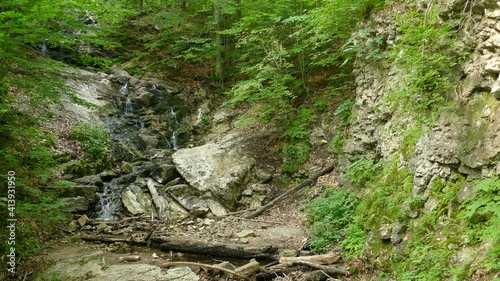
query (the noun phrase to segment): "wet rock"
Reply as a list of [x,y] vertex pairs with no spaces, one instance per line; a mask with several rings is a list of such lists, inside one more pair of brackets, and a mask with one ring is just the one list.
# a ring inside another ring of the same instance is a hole
[[226,148],[219,144],[209,143],[202,146],[179,150],[173,154],[173,160],[179,172],[189,184],[208,196],[213,196],[226,207],[232,209],[236,207],[241,193],[249,179],[250,172],[255,163],[254,159],[236,151]]
[[123,176],[122,176],[117,180],[117,184],[129,184],[134,183],[137,178],[137,176],[133,174],[128,174]]
[[133,169],[133,165],[128,162],[124,161],[123,163],[122,161],[122,165],[121,163],[120,169],[122,173],[127,174],[132,173]]
[[103,182],[108,182],[115,178],[118,178],[120,175],[117,171],[113,170],[108,170],[99,174],[100,178]]
[[103,181],[101,179],[98,175],[89,175],[91,176],[87,176],[75,179],[73,181],[80,184],[87,185],[91,185],[99,187],[103,187],[104,185]]
[[[66,280],[79,281],[88,280],[95,277],[101,270],[104,266],[103,252],[101,251],[88,254],[65,260],[59,261],[54,265],[43,271],[34,279],[38,281],[53,280]],[[118,279],[96,279],[99,280],[120,280]]]
[[207,199],[206,202],[207,203],[209,208],[213,215],[218,216],[223,216],[227,214],[228,212],[226,208],[222,205],[216,201],[209,199]]
[[175,179],[178,175],[177,171],[174,165],[166,164],[161,164],[159,167],[158,171],[155,173],[153,177],[157,182],[162,183],[167,183]]
[[86,185],[79,185],[81,186],[77,186],[64,189],[61,193],[62,198],[63,197],[81,197],[86,198],[89,202],[90,203],[94,203],[98,200],[98,196],[97,193],[98,189],[96,186]]
[[88,199],[87,199],[83,197],[79,196],[77,197],[72,197],[62,198],[60,202],[64,204],[61,208],[63,211],[68,212],[81,212],[86,211],[90,208],[90,203]]

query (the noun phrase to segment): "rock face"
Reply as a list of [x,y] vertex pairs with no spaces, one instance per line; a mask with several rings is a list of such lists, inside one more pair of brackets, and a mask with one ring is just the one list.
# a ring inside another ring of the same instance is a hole
[[93,253],[83,255],[59,262],[40,273],[35,279],[37,281],[55,280],[66,281],[82,281],[86,280],[93,281],[111,280],[130,281],[144,280],[159,281],[179,280],[184,281],[198,281],[199,277],[187,267],[171,268],[165,273],[157,266],[146,264],[123,264],[106,266],[102,251],[98,251]]
[[[341,168],[344,172],[350,164],[359,159],[388,162],[397,159],[398,169],[408,169],[413,177],[413,186],[406,202],[402,204],[401,209],[407,216],[399,219],[412,221],[408,228],[399,221],[391,226],[381,224],[378,233],[370,233],[383,240],[391,240],[395,247],[404,247],[407,231],[411,231],[411,225],[418,225],[419,215],[429,213],[443,207],[437,197],[456,193],[455,202],[446,202],[449,216],[464,200],[471,196],[471,185],[473,180],[500,175],[500,110],[498,106],[500,97],[500,27],[497,23],[500,19],[500,2],[492,0],[468,2],[457,0],[438,1],[440,6],[439,17],[443,21],[459,18],[465,10],[469,15],[461,29],[456,44],[470,50],[470,56],[461,66],[450,70],[450,82],[456,85],[449,95],[456,107],[442,112],[432,124],[415,128],[421,132],[412,148],[411,153],[404,152],[402,147],[408,143],[404,134],[409,126],[415,124],[412,119],[390,109],[386,98],[396,90],[405,73],[394,64],[381,63],[358,56],[356,64],[356,97],[348,139],[345,143],[340,161]],[[376,12],[362,25],[361,29],[371,31],[368,40],[382,38],[388,50],[397,43],[400,35],[395,24],[397,15],[406,10],[401,4],[388,7]],[[458,180],[465,183],[459,190],[450,190],[439,186],[443,183]],[[418,210],[411,209],[407,205],[409,200],[423,200]],[[417,8],[423,13],[427,10],[428,1],[417,1]]]
[[252,168],[255,164],[255,160],[235,150],[216,143],[208,143],[201,146],[179,150],[173,154],[173,160],[179,172],[189,184],[198,190],[204,196],[217,198],[226,208],[231,209],[235,208],[243,190],[250,179],[249,175]]

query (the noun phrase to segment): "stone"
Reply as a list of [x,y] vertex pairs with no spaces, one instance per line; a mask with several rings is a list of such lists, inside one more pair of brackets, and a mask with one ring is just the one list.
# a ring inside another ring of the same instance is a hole
[[128,162],[124,161],[123,161],[120,167],[120,169],[123,174],[127,174],[132,173],[133,169],[133,165]]
[[495,98],[500,100],[500,75],[496,81],[495,81],[491,87],[491,91],[490,92]]
[[99,174],[100,179],[104,182],[108,182],[115,178],[118,178],[120,175],[117,171],[113,170],[107,170],[109,171],[105,171]]
[[89,218],[88,219],[87,215],[82,215],[77,221],[80,226],[81,227],[82,227],[88,222]]
[[167,279],[165,280],[187,281],[198,281],[199,277],[188,267],[179,267],[175,268],[172,268],[168,270],[167,269],[166,275],[165,273]]
[[280,257],[294,257],[298,256],[299,252],[298,250],[287,249],[280,251]]
[[79,196],[77,197],[71,197],[63,198],[59,201],[64,204],[61,208],[61,209],[66,212],[81,212],[86,211],[90,208],[90,203],[88,199],[87,199],[83,197]]
[[257,169],[255,172],[255,176],[259,182],[259,183],[264,184],[262,183],[267,183],[271,181],[273,176],[272,173],[266,171],[261,169]]
[[91,176],[87,176],[75,179],[73,181],[80,184],[87,185],[93,185],[99,187],[103,187],[104,185],[103,181],[101,179],[98,175],[89,175]]
[[[35,278],[36,281],[53,280],[65,280],[78,281],[91,280],[99,274],[104,266],[103,251],[98,251],[92,253],[83,255],[68,259],[59,261],[54,265],[43,271]],[[94,279],[97,280],[121,280],[119,279]]]
[[236,237],[239,238],[255,237],[255,232],[251,230],[243,230],[241,231],[237,233],[236,232]]
[[247,183],[250,179],[249,174],[255,163],[254,159],[234,150],[215,143],[209,143],[194,148],[180,149],[173,154],[173,161],[176,166],[178,171],[189,184],[208,196],[213,197],[227,208],[231,209],[235,209],[242,192],[245,188]]
[[223,216],[227,214],[228,212],[226,208],[222,205],[216,201],[209,199],[207,199],[206,202],[207,203],[209,208],[213,215],[218,216]]
[[150,106],[152,99],[153,101],[154,96],[151,92],[145,91],[144,91],[140,93],[138,97],[137,97],[141,104],[145,106],[146,107]]
[[399,222],[397,222],[392,225],[392,231],[390,237],[391,242],[392,244],[396,244],[400,243],[403,239],[407,228],[407,225],[404,224]]
[[98,231],[102,231],[107,228],[108,228],[108,225],[105,223],[101,223],[97,225],[96,228]]
[[379,231],[380,239],[385,240],[390,240],[391,238],[392,233],[392,229],[391,225],[387,224],[383,224],[379,229]]
[[67,229],[70,232],[74,232],[78,230],[78,227],[75,221],[72,221],[68,224]]
[[123,193],[122,198],[122,202],[127,211],[131,214],[135,216],[135,215],[144,214],[145,212],[144,207],[139,203],[135,194],[129,189],[128,189]]
[[174,165],[166,164],[161,164],[159,167],[158,171],[155,173],[153,177],[157,182],[162,183],[167,183],[177,178],[178,174],[176,169]]
[[81,185],[77,186],[66,188],[61,192],[61,196],[64,197],[81,197],[86,198],[89,202],[90,203],[96,203],[99,198],[97,194],[98,190],[98,187],[90,185]]
[[425,202],[423,210],[424,213],[429,213],[436,209],[438,207],[439,203],[440,202],[436,199],[432,197],[429,197],[427,201]]

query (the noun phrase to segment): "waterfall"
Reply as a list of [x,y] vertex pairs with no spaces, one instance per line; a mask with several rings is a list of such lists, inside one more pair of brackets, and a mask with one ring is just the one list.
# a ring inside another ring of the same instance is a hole
[[175,124],[175,128],[177,128],[172,131],[172,134],[170,138],[170,144],[172,149],[174,150],[178,150],[178,141],[177,139],[179,134],[177,131],[177,129],[180,125],[177,118],[177,114],[174,110],[174,107],[170,107],[170,118],[173,122]]
[[119,91],[124,95],[128,95],[129,89],[128,91],[129,85],[129,81],[127,80],[125,84],[121,87]]
[[132,102],[130,98],[127,98],[126,100],[124,112],[125,114],[125,116],[129,116],[133,115],[133,109],[134,111],[133,107]]
[[100,199],[99,204],[101,208],[99,212],[98,220],[102,220],[107,221],[118,219],[118,215],[121,211],[122,207],[121,202],[121,197],[119,192],[117,192],[117,189],[113,189],[109,184],[104,187],[103,193],[99,194]]

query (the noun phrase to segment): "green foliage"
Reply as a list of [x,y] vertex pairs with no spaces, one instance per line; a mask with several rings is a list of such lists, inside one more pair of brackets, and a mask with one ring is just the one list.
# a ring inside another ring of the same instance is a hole
[[366,234],[361,224],[357,223],[350,223],[346,230],[346,239],[342,243],[343,255],[348,258],[355,258],[360,256],[364,247],[366,240]]
[[448,22],[441,24],[438,20],[438,7],[434,6],[425,15],[415,11],[400,17],[398,21],[400,35],[397,44],[391,49],[390,60],[395,61],[405,74],[402,79],[401,87],[389,96],[388,101],[395,106],[400,108],[405,112],[414,112],[422,114],[428,112],[433,113],[444,106],[448,94],[452,88],[450,73],[464,58],[464,54],[454,37],[456,33],[455,27]]
[[500,232],[497,230],[500,229],[500,179],[496,176],[475,181],[474,196],[466,201],[464,205],[464,209],[459,216],[469,222],[469,230],[474,233],[475,240],[483,242],[491,242],[492,246],[488,251],[484,262],[488,270],[500,270],[500,263],[498,259],[500,252]]
[[349,181],[356,184],[362,185],[375,178],[380,170],[382,166],[382,162],[374,163],[373,160],[365,159],[360,159],[350,164],[346,171],[346,175]]
[[104,127],[89,123],[85,123],[80,125],[77,125],[71,128],[71,133],[74,138],[79,141],[85,151],[87,158],[98,163],[102,163],[106,161],[110,150],[110,138],[109,134]]
[[359,252],[360,244],[363,238],[360,232],[363,231],[355,226],[350,227],[350,224],[353,222],[354,212],[358,200],[354,194],[342,189],[327,188],[321,197],[307,203],[304,207],[307,213],[308,221],[310,225],[310,232],[312,239],[311,244],[314,250],[320,252],[328,250],[328,247],[342,241],[348,235],[349,239],[345,243],[345,247],[351,255],[355,255]]

